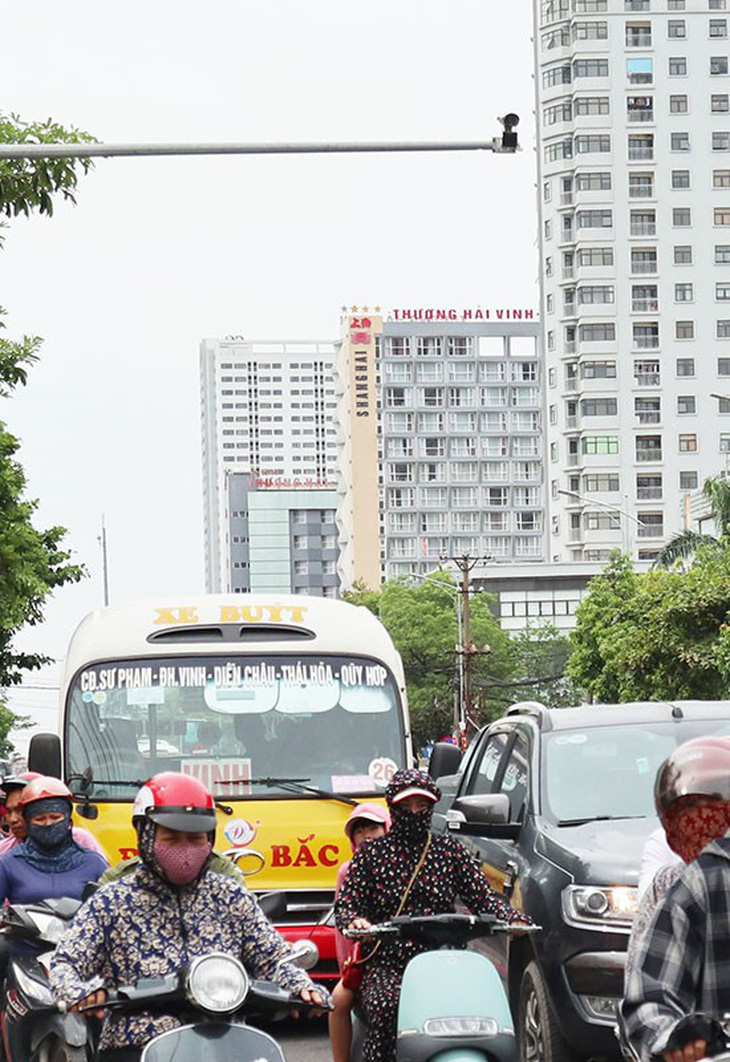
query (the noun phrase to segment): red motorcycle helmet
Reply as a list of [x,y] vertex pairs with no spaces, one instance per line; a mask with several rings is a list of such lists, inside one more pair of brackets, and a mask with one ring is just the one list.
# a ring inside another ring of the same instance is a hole
[[676,800],[686,796],[701,796],[730,803],[730,737],[706,736],[689,740],[677,748],[662,765],[657,774],[654,793],[657,813],[662,822],[667,811]]
[[164,772],[154,776],[140,789],[133,806],[133,823],[137,826],[146,820],[176,831],[193,833],[200,832],[215,834],[217,822],[213,797],[202,782],[187,774],[175,772]]
[[39,775],[24,786],[19,804],[24,810],[28,804],[44,799],[63,798],[73,804],[73,794],[66,784],[57,778]]

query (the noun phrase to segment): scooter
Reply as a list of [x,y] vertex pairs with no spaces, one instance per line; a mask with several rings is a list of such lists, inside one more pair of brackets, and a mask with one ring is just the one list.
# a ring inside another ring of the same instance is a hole
[[[104,1007],[112,1010],[174,1013],[185,1022],[182,1026],[154,1037],[142,1050],[142,1062],[286,1062],[282,1050],[271,1035],[245,1024],[246,1015],[278,1017],[293,1011],[304,1012],[325,1009],[306,1002],[272,982],[250,979],[240,959],[225,953],[211,953],[195,959],[183,969],[161,977],[141,980],[109,992]],[[317,949],[307,940],[292,946],[292,954],[283,960],[310,969],[318,960]],[[98,1009],[91,1005],[86,1010]]]
[[75,1014],[59,1012],[54,1005],[48,982],[48,964],[53,950],[81,905],[79,901],[66,898],[57,898],[26,905],[10,905],[3,916],[1,935],[10,952],[0,1008],[0,1018],[6,1062],[86,1062],[92,1052],[86,1019]]
[[[361,930],[345,930],[345,935],[358,939],[407,940],[430,949],[414,956],[407,965],[403,977],[398,1008],[396,1057],[399,1062],[492,1062],[517,1062],[517,1044],[507,996],[498,972],[490,960],[480,953],[464,950],[467,942],[498,933],[535,932],[540,926],[512,926],[489,915],[447,913],[427,916],[398,916],[390,921]],[[355,1029],[354,1043],[362,1038]]]

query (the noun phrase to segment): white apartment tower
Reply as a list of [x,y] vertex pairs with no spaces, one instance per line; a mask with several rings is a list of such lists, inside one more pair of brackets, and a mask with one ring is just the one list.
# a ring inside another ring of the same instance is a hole
[[535,0],[541,266],[547,373],[548,470],[551,516],[549,556],[554,561],[601,561],[617,546],[647,560],[689,519],[688,492],[725,467],[730,447],[730,64],[727,0]]
[[248,342],[239,337],[203,340],[200,347],[200,370],[206,575],[206,591],[212,592],[233,590],[231,571],[232,523],[240,514],[229,511],[229,476],[233,472],[250,474],[252,487],[279,490],[313,490],[335,488],[337,449],[333,420],[335,404],[333,378],[334,342]]

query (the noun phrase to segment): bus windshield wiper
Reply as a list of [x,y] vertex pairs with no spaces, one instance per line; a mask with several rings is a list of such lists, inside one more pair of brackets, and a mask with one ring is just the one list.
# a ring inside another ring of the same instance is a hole
[[557,826],[576,826],[586,824],[591,822],[608,821],[620,821],[630,819],[636,819],[645,817],[640,815],[622,815],[618,816],[608,815],[596,815],[573,819],[558,820]]
[[327,790],[307,784],[311,779],[306,778],[263,777],[251,779],[221,779],[216,783],[222,787],[229,785],[258,785],[270,787],[277,786],[291,792],[310,793],[323,799],[329,799],[341,802],[351,806],[357,806],[358,800]]

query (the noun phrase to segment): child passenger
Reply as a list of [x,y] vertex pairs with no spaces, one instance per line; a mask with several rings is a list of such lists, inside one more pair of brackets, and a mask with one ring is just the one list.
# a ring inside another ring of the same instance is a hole
[[[346,988],[341,979],[333,990],[332,999],[334,1007],[328,1017],[333,1062],[349,1062],[352,1036],[351,1013],[356,994],[353,990]],[[357,805],[351,812],[344,829],[354,852],[365,842],[384,835],[390,827],[390,814],[385,806],[368,802]],[[346,960],[354,950],[354,941],[344,937],[338,930],[336,934],[336,945],[338,964],[341,971]],[[337,896],[350,864],[348,860],[339,869],[336,887]]]

